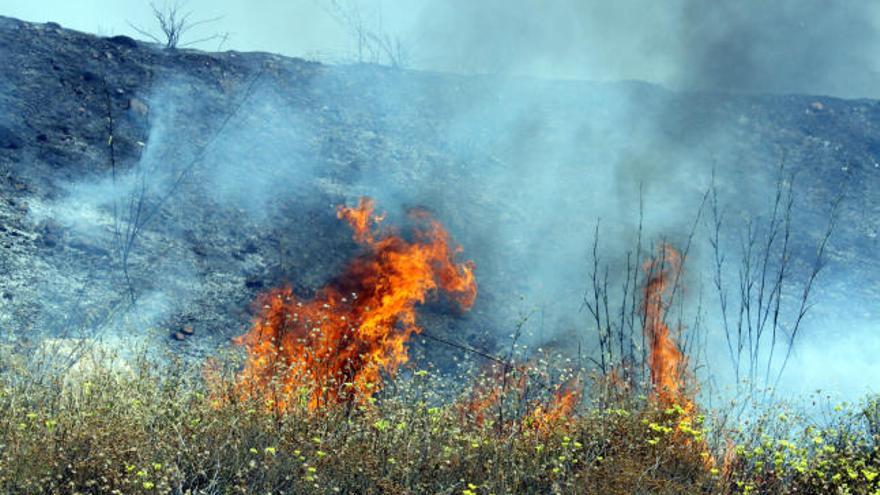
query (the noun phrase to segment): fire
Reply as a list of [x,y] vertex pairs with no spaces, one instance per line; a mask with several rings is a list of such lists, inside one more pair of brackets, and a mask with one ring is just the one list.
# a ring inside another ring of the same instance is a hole
[[661,403],[682,405],[691,403],[684,394],[683,373],[686,364],[686,360],[672,336],[669,328],[665,321],[665,315],[670,303],[667,299],[667,293],[672,289],[670,282],[678,278],[681,265],[681,256],[672,246],[662,244],[659,256],[648,261],[643,267],[647,275],[644,291],[643,307],[644,315],[644,330],[649,343],[648,362],[654,394]]
[[529,377],[529,364],[510,365],[510,369],[494,367],[485,372],[472,388],[467,400],[458,405],[463,418],[480,427],[494,416],[505,419],[503,424],[496,423],[496,427],[499,432],[527,428],[543,433],[551,432],[553,427],[565,424],[575,415],[577,407],[581,402],[583,390],[579,378],[572,378],[557,387],[549,399],[529,401],[528,409],[519,414],[515,413],[505,418],[501,413],[502,401],[511,402],[515,411],[519,409],[518,403],[524,403],[529,389],[536,385]]
[[647,275],[644,291],[643,309],[645,318],[644,329],[650,345],[648,360],[653,390],[653,399],[660,404],[678,412],[677,433],[684,435],[677,437],[686,445],[692,445],[704,454],[704,462],[708,470],[715,466],[715,460],[708,451],[707,445],[694,428],[695,424],[696,405],[684,383],[687,360],[678,347],[665,320],[666,311],[671,303],[671,292],[680,275],[681,267],[681,257],[678,251],[668,244],[661,244],[659,255],[646,263],[643,267]]
[[327,404],[365,400],[381,386],[383,373],[394,374],[408,359],[406,343],[413,334],[422,331],[416,322],[416,306],[424,303],[429,295],[443,291],[465,311],[473,305],[477,291],[472,262],[457,263],[455,259],[461,249],[453,243],[441,224],[420,210],[410,214],[416,225],[410,241],[392,231],[379,229],[384,217],[376,214],[373,200],[363,197],[356,207],[339,206],[337,216],[352,226],[354,239],[365,251],[349,263],[341,276],[317,292],[312,300],[300,300],[289,287],[278,288],[261,295],[257,301],[258,312],[248,333],[235,339],[235,343],[244,346],[247,352],[245,366],[238,378],[237,387],[242,396],[266,398],[275,407],[283,411],[299,400],[313,410]]
[[558,425],[569,420],[574,416],[575,410],[582,398],[582,388],[578,379],[574,378],[568,382],[557,391],[546,405],[542,404],[537,405],[532,411],[530,415],[530,423],[535,430],[542,431],[549,431],[551,427]]
[[483,425],[490,415],[495,413],[502,395],[502,390],[500,386],[487,390],[474,390],[468,402],[464,404],[460,407],[460,411],[464,417],[470,420],[477,425]]
[[482,371],[481,375],[473,384],[466,400],[458,404],[458,409],[463,419],[481,426],[488,420],[499,413],[499,409],[503,401],[507,402],[508,398],[512,400],[523,397],[528,387],[528,378],[526,366],[520,365],[501,366],[497,363],[493,363]]

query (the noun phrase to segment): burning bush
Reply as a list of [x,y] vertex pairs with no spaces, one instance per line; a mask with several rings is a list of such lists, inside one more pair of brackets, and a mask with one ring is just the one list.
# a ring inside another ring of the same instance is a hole
[[416,305],[424,303],[431,293],[444,292],[465,311],[472,306],[477,292],[472,262],[459,263],[454,260],[460,248],[454,245],[442,225],[422,210],[410,213],[415,226],[410,241],[391,229],[380,229],[383,217],[374,213],[374,201],[363,197],[355,208],[340,206],[336,214],[352,227],[354,239],[365,251],[348,264],[343,274],[308,301],[299,300],[289,287],[274,289],[260,296],[257,303],[258,311],[250,331],[234,341],[247,349],[247,361],[239,379],[241,395],[264,397],[281,410],[287,409],[293,401],[301,401],[313,410],[327,404],[369,398],[381,384],[383,372],[393,374],[408,358],[406,344],[412,334],[421,332],[416,320]]

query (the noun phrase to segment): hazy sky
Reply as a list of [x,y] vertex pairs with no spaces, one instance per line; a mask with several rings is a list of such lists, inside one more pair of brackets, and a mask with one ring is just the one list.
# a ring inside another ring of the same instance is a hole
[[[598,80],[641,79],[677,88],[708,89],[757,92],[814,93],[851,97],[880,97],[880,2],[871,0],[337,0],[359,11],[367,27],[401,40],[410,55],[412,67],[463,72],[496,72]],[[183,9],[194,11],[193,19],[223,16],[221,20],[193,31],[190,40],[219,32],[231,33],[223,49],[256,50],[335,61],[350,60],[357,49],[351,35],[328,12],[329,0],[190,0]],[[71,28],[91,32],[136,35],[126,21],[150,28],[153,24],[147,0],[0,0],[0,14],[41,22],[52,20]],[[200,44],[199,49],[216,50],[217,42]]]

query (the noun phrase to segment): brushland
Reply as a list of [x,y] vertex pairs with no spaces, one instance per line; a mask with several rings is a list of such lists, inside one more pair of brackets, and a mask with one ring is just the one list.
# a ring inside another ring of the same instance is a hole
[[[711,410],[682,423],[685,407],[675,404],[664,406],[647,398],[620,394],[586,397],[563,415],[556,415],[559,394],[546,393],[542,402],[522,403],[523,389],[511,386],[487,404],[481,390],[497,390],[496,376],[483,374],[451,400],[446,390],[459,385],[431,371],[414,369],[362,403],[343,403],[312,411],[306,389],[283,413],[267,398],[240,399],[232,367],[215,367],[207,388],[204,369],[142,356],[131,369],[114,366],[110,355],[104,365],[78,373],[30,373],[22,356],[6,354],[0,392],[0,488],[3,493],[235,493],[577,493],[627,494],[638,493],[880,493],[880,403],[874,400],[838,411],[832,423],[818,423],[784,406],[773,407],[752,420],[719,430]],[[530,372],[533,384],[547,381],[552,369]],[[508,383],[519,381],[518,371],[509,371]]]
[[[38,352],[4,347],[0,375],[0,493],[126,493],[214,494],[239,493],[442,493],[468,495],[514,493],[678,494],[880,494],[880,401],[874,397],[860,404],[829,405],[827,397],[816,397],[809,409],[784,404],[750,388],[751,401],[727,403],[715,409],[701,407],[679,326],[666,324],[687,253],[661,243],[656,255],[633,267],[632,301],[616,330],[609,324],[605,285],[593,283],[594,303],[586,303],[596,321],[602,353],[590,368],[564,354],[539,350],[523,360],[514,355],[519,329],[507,358],[468,348],[458,372],[409,360],[406,339],[415,334],[430,335],[417,324],[415,309],[430,296],[443,294],[465,312],[477,297],[472,263],[456,261],[460,250],[440,224],[423,211],[411,211],[412,232],[385,227],[370,198],[363,198],[356,207],[339,206],[336,216],[349,224],[362,250],[335,279],[306,301],[286,287],[269,290],[256,301],[252,327],[229,352],[198,363],[147,349],[120,357],[96,344],[45,346]],[[620,339],[627,327],[639,332]],[[646,345],[633,346],[639,335]]]

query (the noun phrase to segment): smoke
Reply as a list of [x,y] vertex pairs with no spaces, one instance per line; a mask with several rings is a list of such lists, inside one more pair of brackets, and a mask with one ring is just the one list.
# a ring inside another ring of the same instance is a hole
[[[452,157],[469,169],[456,180],[457,170],[432,170],[434,179],[389,193],[392,198],[426,202],[448,219],[466,211],[451,228],[477,261],[483,303],[491,305],[496,335],[503,336],[522,309],[536,308],[541,318],[530,321],[531,344],[571,345],[590,331],[580,297],[589,284],[591,233],[600,218],[600,258],[611,265],[609,287],[618,292],[626,253],[633,251],[639,202],[646,204],[643,236],[648,246],[662,238],[682,245],[694,219],[701,192],[708,186],[713,168],[724,203],[729,204],[727,221],[728,293],[737,293],[734,259],[739,255],[746,219],[769,215],[774,163],[788,153],[792,168],[815,167],[817,156],[789,155],[790,144],[757,141],[749,118],[726,109],[713,109],[712,96],[689,99],[641,84],[593,84],[539,83],[529,77],[601,80],[644,79],[675,89],[706,92],[826,94],[847,97],[877,97],[878,6],[864,2],[717,2],[712,5],[686,0],[659,3],[630,0],[619,2],[429,2],[420,13],[416,64],[455,72],[487,74],[459,92],[438,132]],[[832,322],[846,306],[812,309],[820,315],[805,322],[782,384],[787,393],[803,382],[856,394],[863,376],[876,376],[866,352],[857,345],[843,345]],[[710,362],[719,382],[733,382],[710,278],[712,265],[705,227],[701,225],[687,264],[690,304],[704,295],[704,339],[710,344],[701,360]],[[799,244],[786,299],[797,300],[817,230],[822,229],[813,176],[808,174],[795,193],[801,202],[794,222]],[[813,358],[822,354],[824,339],[835,339],[838,376],[817,374]],[[374,175],[373,180],[377,194],[388,193],[388,184]],[[791,328],[793,313],[789,306],[779,339]],[[869,318],[851,322],[852,328],[872,328]],[[834,281],[845,277],[841,266],[831,266]],[[429,185],[452,183],[454,190],[438,190]],[[412,97],[392,90],[386,99]],[[777,352],[773,369],[782,364]]]
[[683,46],[684,62],[693,61],[694,70],[681,70],[679,78],[686,87],[756,92],[797,93],[822,93],[849,97],[860,96],[876,96],[877,70],[876,52],[880,39],[877,28],[880,20],[880,6],[871,2],[836,2],[825,0],[787,0],[773,3],[756,1],[736,2],[720,2],[708,9],[696,1],[686,2],[683,11]]
[[[706,110],[714,104],[710,99],[688,102],[649,88],[644,99],[637,85],[612,89],[597,85],[582,93],[566,92],[564,83],[547,93],[526,89],[513,93],[510,80],[497,76],[471,108],[456,117],[449,134],[459,138],[459,147],[490,129],[486,145],[500,174],[472,183],[466,197],[496,194],[520,212],[495,226],[493,262],[503,258],[512,262],[496,270],[524,274],[520,285],[499,279],[499,285],[522,291],[536,304],[555,306],[557,315],[538,341],[553,341],[566,327],[585,331],[585,313],[573,314],[590,269],[587,258],[592,222],[601,217],[601,258],[619,270],[626,252],[633,249],[639,183],[644,189],[646,239],[670,238],[681,244],[713,167],[725,202],[729,204],[725,249],[729,263],[739,256],[744,219],[769,214],[773,163],[790,150],[779,144],[757,153],[747,118]],[[880,6],[867,2],[792,1],[770,2],[650,2],[631,0],[616,2],[434,2],[421,13],[425,60],[451,71],[605,80],[641,79],[677,89],[715,92],[827,94],[846,97],[877,97]],[[786,394],[808,386],[836,390],[852,397],[864,391],[864,377],[879,373],[859,341],[876,326],[869,317],[847,322],[847,337],[840,338],[840,322],[848,304],[827,307],[828,299],[815,294],[818,316],[805,322],[782,384]],[[704,336],[709,346],[703,359],[723,383],[733,382],[710,280],[711,267],[705,229],[700,229],[687,265],[690,305],[699,292],[705,292]],[[822,228],[814,215],[796,218],[795,233],[803,244],[796,264],[808,263],[814,231]],[[805,178],[796,192],[802,209],[823,209],[809,203],[814,178]],[[818,284],[847,278],[843,266],[831,265]],[[815,157],[794,158],[793,167],[815,167]],[[834,362],[837,374],[819,372],[816,363]],[[561,107],[547,110],[554,98],[568,102],[572,113]],[[728,292],[736,295],[736,272],[728,274]],[[610,287],[621,287],[612,267]],[[796,266],[796,280],[802,281],[804,266]],[[790,332],[791,309],[783,326]],[[796,285],[786,297],[797,300]],[[544,135],[552,135],[555,142],[541,142]]]
[[[336,225],[332,205],[369,194],[396,224],[410,206],[429,208],[465,249],[461,257],[475,260],[479,293],[474,310],[457,330],[491,335],[502,346],[523,313],[533,312],[524,342],[571,350],[580,341],[589,353],[595,346],[581,300],[589,285],[593,232],[598,221],[600,270],[608,263],[611,295],[620,291],[627,254],[638,267],[635,243],[643,203],[642,248],[647,252],[662,239],[682,247],[695,220],[697,206],[715,168],[724,200],[740,205],[744,216],[762,211],[772,192],[772,168],[783,145],[760,140],[761,130],[737,109],[719,108],[711,97],[683,96],[650,84],[601,82],[628,79],[648,80],[679,89],[744,92],[801,92],[856,96],[875,95],[876,8],[862,3],[721,1],[709,8],[689,0],[667,2],[621,1],[453,1],[423,3],[412,36],[418,67],[483,74],[469,77],[357,67],[336,67],[297,77],[266,76],[253,89],[211,94],[200,79],[166,78],[145,98],[150,107],[150,133],[138,164],[120,176],[70,184],[63,198],[33,210],[36,219],[54,218],[76,235],[106,246],[113,242],[113,208],[144,192],[148,209],[164,213],[147,226],[135,246],[144,286],[148,325],[160,324],[200,304],[215,304],[247,276],[270,281],[290,279],[298,289],[318,288],[332,275],[332,259],[345,261],[348,233]],[[690,295],[697,295],[710,265],[702,230],[686,264]],[[789,370],[800,370],[818,353],[826,327],[815,329]],[[210,255],[211,249],[237,255],[246,273],[217,275],[222,259]],[[276,254],[248,246],[282,241],[289,247]],[[233,299],[216,311],[242,310],[248,303]],[[841,378],[856,377],[868,368],[852,366]],[[714,346],[709,361],[727,359]],[[559,78],[584,78],[600,82],[562,82]],[[216,136],[201,156],[205,136]],[[722,342],[717,326],[707,338]],[[173,188],[170,204],[161,203]]]
[[781,385],[783,390],[796,396],[820,391],[831,396],[835,400],[849,400],[880,392],[875,378],[878,372],[875,356],[880,352],[880,341],[877,337],[880,326],[877,321],[857,315],[834,314],[825,316],[812,324],[812,328],[824,330],[820,332],[808,333],[794,350],[790,364],[791,371],[784,375]]
[[721,0],[708,5],[698,0],[654,2],[647,0],[623,0],[614,2],[571,0],[549,3],[536,0],[471,2],[458,0],[429,3],[422,12],[417,45],[426,65],[467,72],[498,72],[600,80],[640,79],[680,89],[723,91],[826,94],[847,97],[880,97],[877,89],[880,6],[868,1],[786,0],[776,2]]
[[304,116],[291,109],[280,88],[263,84],[247,97],[246,108],[237,117],[234,124],[225,130],[218,142],[209,148],[205,161],[207,166],[205,189],[218,204],[245,210],[252,219],[264,223],[272,217],[281,198],[293,199],[303,194],[310,187],[317,161],[313,158],[311,146],[315,140],[312,128],[304,121]]
[[[130,157],[117,157],[118,163],[99,177],[80,178],[59,184],[60,193],[51,199],[34,198],[28,211],[33,222],[63,232],[66,245],[74,247],[54,259],[54,274],[44,273],[45,286],[39,290],[47,307],[40,327],[49,334],[67,332],[52,320],[83,305],[102,309],[103,314],[77,324],[79,331],[117,335],[179,325],[203,304],[212,282],[203,259],[206,239],[216,225],[219,212],[228,212],[220,229],[242,232],[234,223],[243,218],[251,229],[269,227],[286,205],[297,201],[308,203],[314,199],[302,197],[311,187],[313,161],[304,158],[310,135],[301,118],[270,85],[254,85],[223,102],[223,106],[200,90],[201,81],[178,74],[164,75],[148,93],[138,97],[149,109],[149,128],[134,163]],[[235,239],[236,244],[248,239]]]

